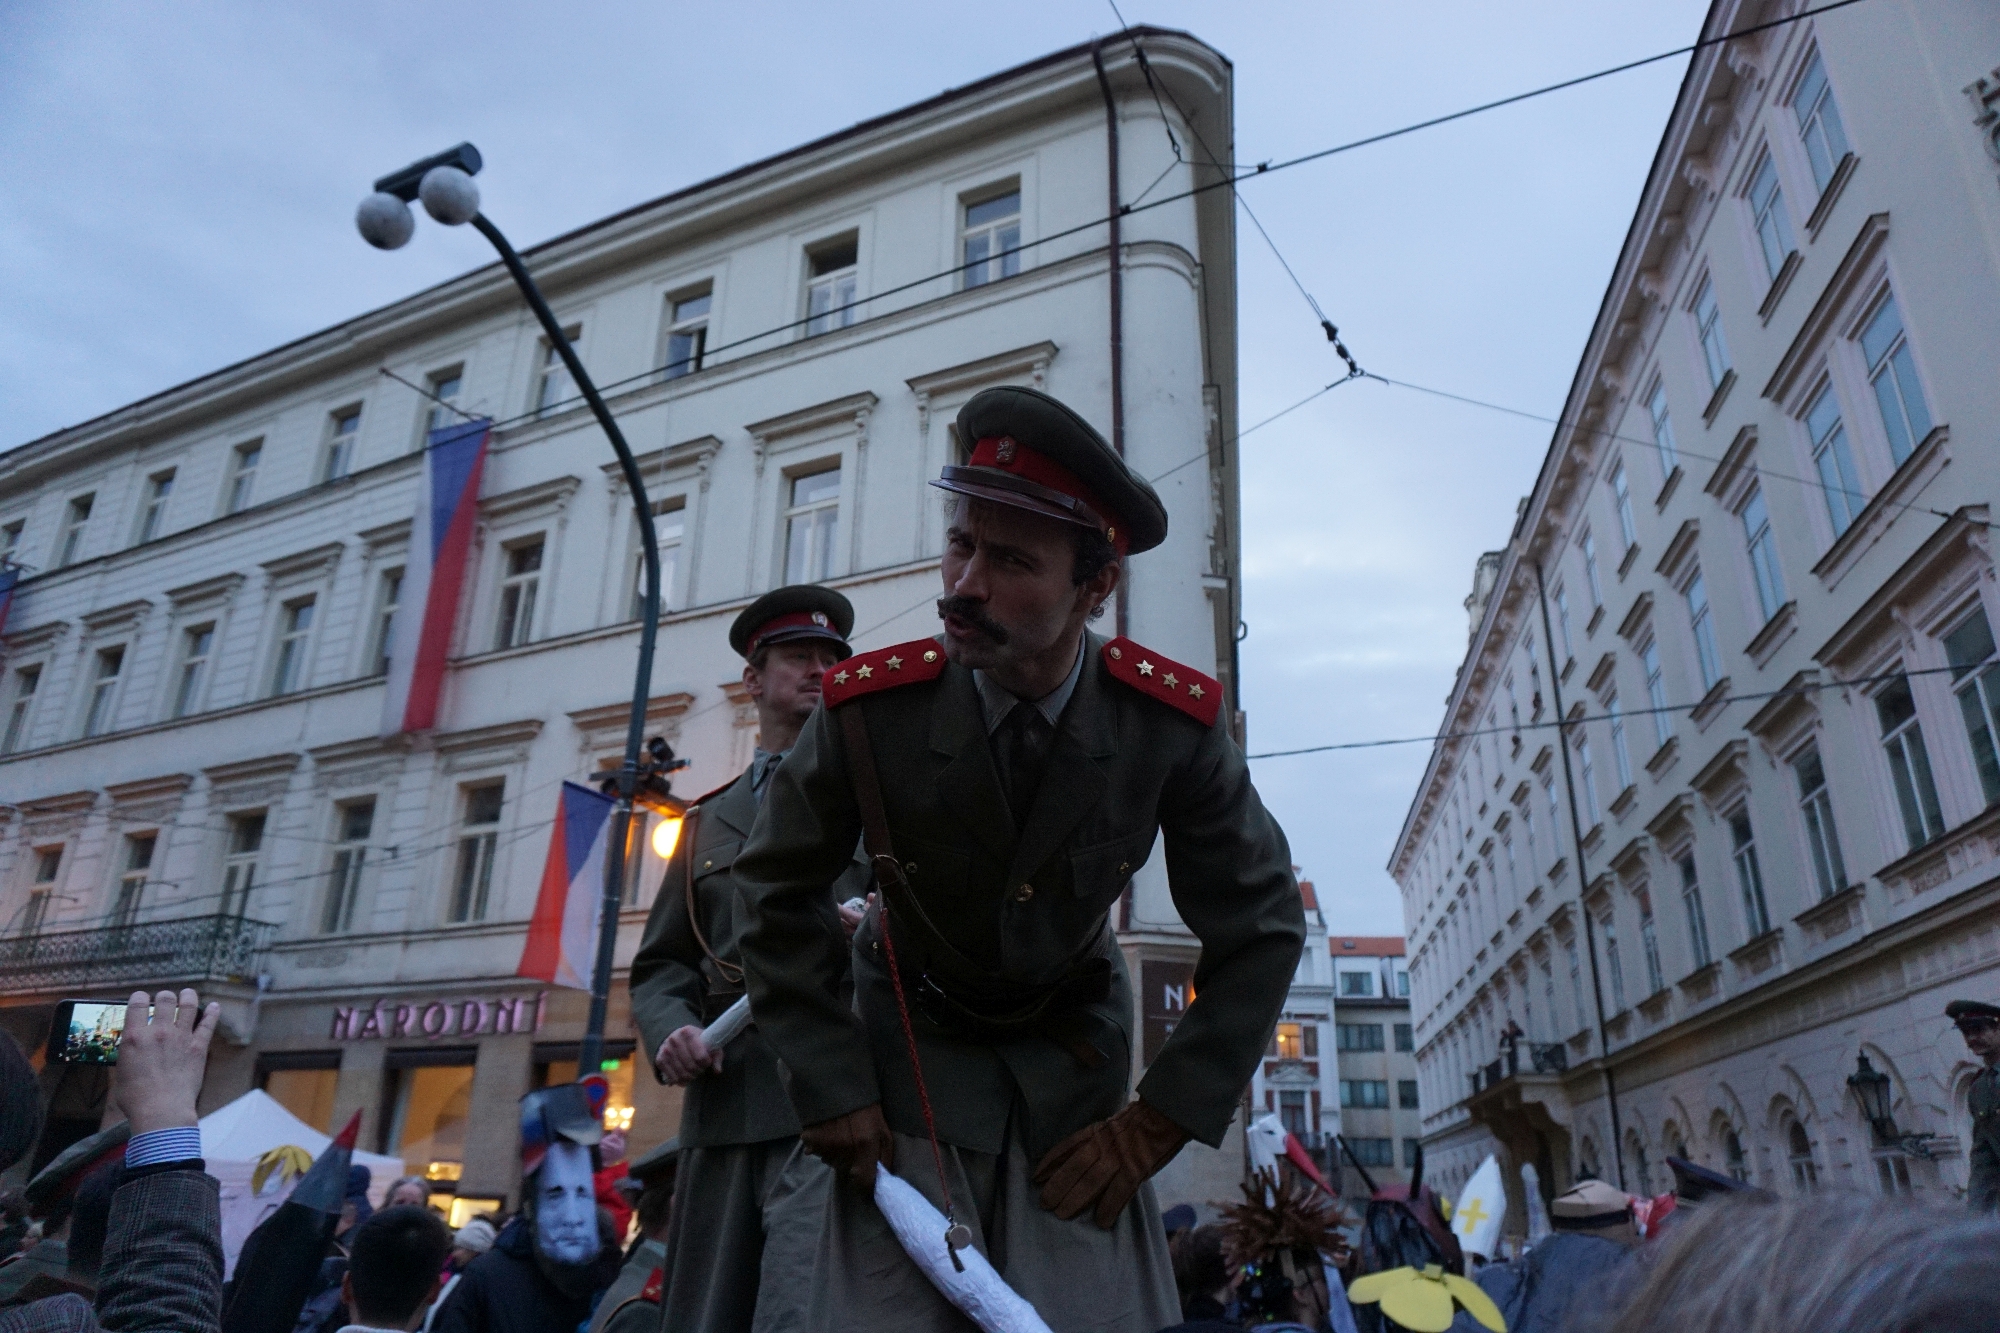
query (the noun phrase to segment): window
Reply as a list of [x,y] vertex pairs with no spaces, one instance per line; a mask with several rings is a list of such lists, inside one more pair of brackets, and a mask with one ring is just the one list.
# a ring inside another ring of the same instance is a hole
[[211,623],[186,628],[182,634],[180,667],[175,687],[171,714],[172,718],[183,718],[199,711],[214,643],[215,626]]
[[1772,929],[1750,821],[1746,808],[1740,808],[1727,817],[1732,841],[1732,856],[1742,897],[1747,928],[1752,938],[1765,934]]
[[1387,1109],[1389,1105],[1388,1084],[1387,1080],[1342,1079],[1340,1083],[1341,1107],[1346,1108],[1375,1109]]
[[466,1155],[475,1069],[472,1051],[461,1054],[447,1050],[391,1051],[391,1062],[401,1057],[410,1063],[388,1069],[388,1122],[382,1145],[388,1154],[401,1157],[405,1173],[441,1182],[461,1179]]
[[[676,496],[656,503],[653,507],[655,539],[659,549],[660,569],[660,612],[665,613],[675,608],[679,565],[686,527],[685,496]],[[633,618],[643,615],[645,593],[644,550],[635,555],[634,571]]]
[[82,734],[85,738],[98,736],[111,729],[114,722],[118,687],[125,655],[124,644],[99,650],[96,655]]
[[1716,645],[1710,605],[1702,576],[1698,571],[1686,587],[1685,595],[1704,691],[1713,689],[1721,678],[1720,658]]
[[1770,526],[1767,508],[1759,488],[1753,488],[1741,512],[1748,552],[1761,611],[1767,623],[1786,602],[1785,589],[1778,564],[1774,538]]
[[1945,636],[1943,641],[1953,680],[1953,688],[1961,708],[1985,801],[1990,804],[2000,800],[2000,754],[1996,753],[1995,732],[2000,726],[2000,658],[1996,658],[1995,642],[1984,610],[1976,608],[1964,622]]
[[1417,1164],[1421,1149],[1420,1140],[1407,1138],[1403,1141],[1402,1167],[1406,1170],[1413,1170]]
[[59,540],[55,566],[61,568],[74,562],[79,556],[85,531],[94,503],[94,493],[76,497],[70,500],[66,508],[63,526]]
[[334,850],[320,924],[321,934],[340,933],[351,929],[375,808],[375,801],[371,797],[338,806],[336,814],[338,840]]
[[1603,938],[1612,996],[1615,1011],[1622,1011],[1627,1008],[1622,960],[1613,917],[1608,913],[1598,923]]
[[449,918],[453,922],[477,921],[484,918],[488,908],[498,830],[504,795],[504,783],[493,783],[464,789],[462,797],[463,814]]
[[1689,928],[1691,949],[1696,970],[1708,966],[1712,958],[1704,909],[1694,860],[1691,853],[1684,853],[1676,861],[1681,881],[1683,901]]
[[1613,747],[1613,754],[1620,792],[1634,784],[1626,736],[1624,716],[1617,697],[1614,693],[1606,702]]
[[1300,1023],[1280,1023],[1274,1028],[1273,1045],[1277,1059],[1296,1060],[1303,1058],[1303,1041]]
[[1603,602],[1602,590],[1595,551],[1594,539],[1590,531],[1586,529],[1578,541],[1583,555],[1587,583],[1591,596],[1593,609],[1601,607]]
[[1712,281],[1705,277],[1691,307],[1704,360],[1712,387],[1719,388],[1724,376],[1731,367],[1719,322],[1719,310],[1714,293]]
[[1340,995],[1349,998],[1372,998],[1375,994],[1375,978],[1373,972],[1363,971],[1340,971]]
[[1775,280],[1789,255],[1796,249],[1794,237],[1783,206],[1782,194],[1773,160],[1767,153],[1752,177],[1748,195],[1754,226],[1769,276]]
[[1584,813],[1588,823],[1593,826],[1602,821],[1594,775],[1594,762],[1588,736],[1580,733],[1575,743],[1579,766],[1578,782],[1583,800]]
[[[573,385],[559,346],[544,339],[541,365],[534,399],[536,416],[540,417],[548,415],[573,396]],[[572,345],[580,339],[581,325],[573,325],[563,329],[563,338]]]
[[545,543],[539,538],[507,548],[494,647],[503,650],[532,641],[537,597]]
[[1417,1080],[1399,1080],[1397,1084],[1397,1100],[1399,1109],[1419,1109],[1419,1089]]
[[41,664],[20,667],[14,674],[14,686],[8,708],[4,737],[0,737],[0,754],[13,754],[26,743],[30,713],[42,671]]
[[361,413],[359,406],[336,411],[330,417],[326,442],[323,448],[320,481],[328,482],[344,478],[352,469]]
[[1384,1050],[1384,1030],[1381,1024],[1344,1024],[1336,1024],[1337,1048],[1339,1052],[1379,1052]]
[[1907,676],[1900,675],[1875,697],[1885,752],[1888,756],[1894,787],[1910,848],[1915,849],[1939,835],[1945,827],[1921,728]]
[[1643,961],[1646,971],[1648,994],[1656,994],[1665,987],[1658,949],[1657,931],[1648,890],[1640,889],[1635,894],[1635,901],[1638,908]]
[[388,671],[394,618],[399,606],[401,588],[404,572],[401,567],[384,571],[379,577],[368,661],[370,675],[386,675]]
[[669,327],[663,377],[669,380],[685,376],[702,369],[712,302],[712,291],[706,290],[696,294],[669,299]]
[[808,272],[806,336],[810,338],[854,323],[857,288],[858,235],[852,233],[808,251]]
[[229,816],[219,913],[226,917],[241,917],[247,914],[258,871],[258,864],[266,823],[266,812],[260,811]]
[[785,582],[789,584],[815,583],[832,575],[837,530],[840,492],[840,470],[838,464],[829,469],[789,479],[789,504],[785,512],[786,532]]
[[426,378],[430,401],[422,416],[422,431],[416,446],[420,449],[428,446],[431,433],[455,423],[461,416],[455,409],[463,386],[462,366],[432,373]]
[[1286,1089],[1279,1092],[1278,1109],[1283,1127],[1291,1135],[1308,1133],[1306,1094],[1304,1090]]
[[1393,1024],[1394,1034],[1394,1050],[1401,1052],[1413,1052],[1413,1025],[1406,1023]]
[[1874,1157],[1879,1184],[1884,1195],[1910,1195],[1913,1191],[1908,1169],[1908,1158],[1899,1150],[1876,1151]]
[[1900,465],[1932,431],[1932,421],[1916,372],[1900,312],[1893,296],[1888,296],[1863,329],[1859,339],[1894,461]]
[[1410,998],[1410,980],[1409,973],[1406,969],[1399,967],[1394,970],[1397,998]]
[[1671,474],[1678,465],[1676,448],[1663,381],[1656,382],[1646,404],[1658,453],[1663,479]]
[[963,286],[973,288],[1019,272],[1021,194],[1017,187],[1007,192],[965,205],[962,238]]
[[1663,674],[1657,642],[1649,638],[1640,651],[1657,744],[1664,746],[1672,734],[1672,725],[1663,682]]
[[21,935],[32,936],[39,933],[54,897],[54,887],[60,871],[64,849],[60,846],[37,849],[34,877],[28,898],[23,910]]
[[316,601],[310,597],[284,605],[280,612],[278,645],[273,664],[271,694],[276,696],[295,692],[304,684],[306,660]]
[[1850,151],[1819,53],[1814,52],[1792,101],[1803,143],[1817,188],[1823,193],[1842,160]]
[[1724,1133],[1724,1153],[1726,1170],[1732,1178],[1747,1183],[1749,1179],[1748,1159],[1737,1132],[1732,1127]]
[[113,928],[136,925],[158,836],[153,833],[126,836],[122,872],[108,924]]
[[233,448],[225,512],[232,515],[247,508],[252,502],[256,474],[260,464],[262,439],[240,444]]
[[1557,621],[1561,634],[1566,659],[1574,656],[1573,642],[1569,606],[1565,588],[1559,586],[1555,589],[1553,598],[1557,613]]
[[1345,1141],[1356,1162],[1365,1167],[1389,1168],[1394,1166],[1394,1139],[1384,1137],[1346,1137]]
[[1622,461],[1614,466],[1609,481],[1614,497],[1614,505],[1624,546],[1628,549],[1636,543],[1636,532],[1627,476]]
[[1545,1003],[1552,1035],[1560,1035],[1561,1024],[1557,1011],[1552,963],[1543,960],[1540,965],[1543,983]]
[[268,1052],[259,1056],[257,1062],[257,1086],[291,1113],[323,1134],[332,1134],[339,1075],[339,1052]]
[[1790,1126],[1787,1137],[1788,1153],[1795,1187],[1800,1194],[1812,1191],[1817,1187],[1817,1169],[1812,1144],[1802,1125],[1795,1121]]
[[163,531],[167,500],[172,491],[176,473],[167,469],[148,478],[134,544],[143,544],[156,539]]
[[1847,882],[1822,761],[1815,744],[1790,762],[1798,785],[1801,812],[1804,818],[1815,879],[1822,899],[1841,891]]
[[1814,464],[1826,502],[1833,531],[1836,537],[1846,530],[1864,501],[1839,406],[1830,387],[1822,387],[1807,409],[1805,418]]
[[15,563],[13,558],[19,547],[25,528],[26,519],[16,519],[0,527],[0,567]]

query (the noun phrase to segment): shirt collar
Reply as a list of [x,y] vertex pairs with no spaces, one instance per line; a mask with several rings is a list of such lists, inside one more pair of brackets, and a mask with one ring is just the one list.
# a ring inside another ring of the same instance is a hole
[[1088,636],[1081,636],[1076,658],[1065,680],[1055,689],[1039,700],[1024,701],[995,682],[986,671],[975,669],[973,673],[975,685],[979,693],[987,732],[991,735],[1019,702],[1029,702],[1040,711],[1053,728],[1057,725],[1061,715],[1074,693],[1080,679]]

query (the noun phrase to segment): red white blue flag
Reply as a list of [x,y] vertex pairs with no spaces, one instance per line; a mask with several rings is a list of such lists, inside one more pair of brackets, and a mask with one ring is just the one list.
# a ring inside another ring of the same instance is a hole
[[407,558],[389,634],[387,688],[381,735],[430,730],[437,722],[452,631],[466,575],[491,421],[479,419],[433,429],[429,438]]
[[517,974],[559,986],[589,990],[594,967],[604,887],[605,861],[614,800],[590,788],[566,781],[562,787],[538,896]]
[[15,591],[21,572],[21,567],[0,563],[0,634],[4,634],[6,623]]

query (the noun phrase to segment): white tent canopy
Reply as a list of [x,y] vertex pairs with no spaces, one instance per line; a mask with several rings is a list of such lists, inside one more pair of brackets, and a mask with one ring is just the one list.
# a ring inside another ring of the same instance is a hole
[[[199,1120],[207,1172],[221,1184],[222,1239],[227,1269],[231,1269],[248,1234],[281,1204],[291,1188],[267,1179],[264,1195],[254,1195],[250,1183],[257,1159],[272,1148],[291,1144],[315,1158],[329,1146],[331,1138],[301,1120],[263,1090],[253,1090]],[[355,1150],[352,1162],[369,1168],[371,1177],[367,1198],[378,1207],[389,1186],[405,1170],[401,1159]]]

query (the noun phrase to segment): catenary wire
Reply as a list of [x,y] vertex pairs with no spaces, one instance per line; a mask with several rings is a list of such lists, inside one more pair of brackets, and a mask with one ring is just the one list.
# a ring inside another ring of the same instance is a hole
[[[1148,211],[1259,176],[1263,176],[1438,126],[1693,52],[1754,35],[1857,4],[1863,0],[1834,0],[1827,4],[1570,79],[1280,161],[1268,161],[1148,202],[1121,206],[1120,216]],[[873,293],[818,316],[803,316],[732,341],[705,348],[704,358],[784,334],[820,319],[835,315],[959,275],[971,266],[964,263]],[[1109,214],[1052,232],[987,256],[983,262],[993,262],[1109,224]],[[495,430],[572,411],[582,401],[580,395],[495,422]],[[603,392],[657,379],[664,364],[600,386]],[[890,317],[897,312],[858,319],[854,324]]]

